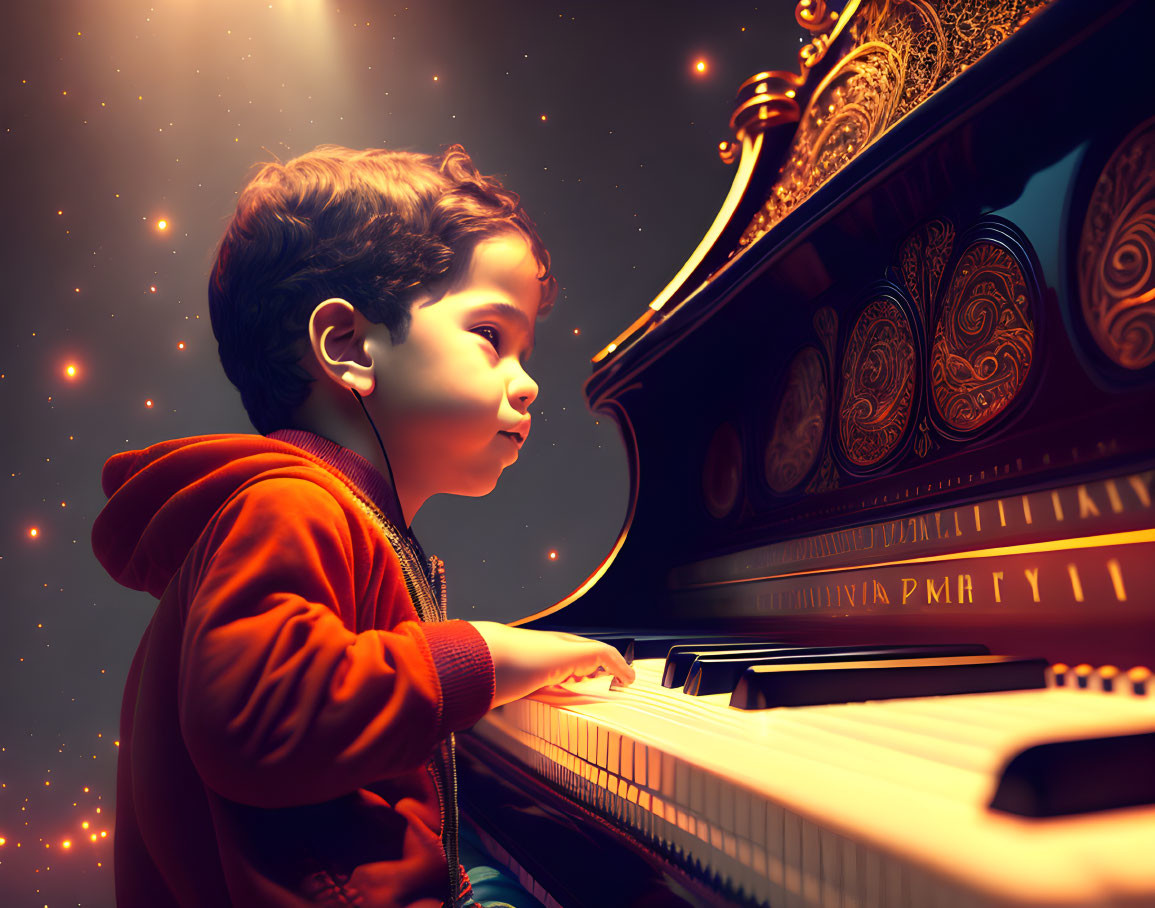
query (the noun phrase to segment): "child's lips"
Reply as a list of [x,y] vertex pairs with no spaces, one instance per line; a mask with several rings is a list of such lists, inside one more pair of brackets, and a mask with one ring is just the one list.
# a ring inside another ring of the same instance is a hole
[[498,434],[508,438],[520,449],[521,446],[524,440],[522,436],[518,433],[506,431],[499,431]]

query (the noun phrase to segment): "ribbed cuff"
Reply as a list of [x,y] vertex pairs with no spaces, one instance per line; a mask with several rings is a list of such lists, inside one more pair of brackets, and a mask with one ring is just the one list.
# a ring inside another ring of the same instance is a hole
[[442,622],[422,625],[441,684],[443,701],[442,734],[467,728],[478,721],[489,709],[495,695],[495,670],[490,653],[481,635],[469,622],[462,620]]

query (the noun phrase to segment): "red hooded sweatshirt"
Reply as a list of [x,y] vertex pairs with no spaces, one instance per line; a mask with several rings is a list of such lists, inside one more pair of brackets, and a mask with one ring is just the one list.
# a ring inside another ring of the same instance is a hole
[[[442,836],[445,813],[456,828],[455,804],[441,804],[451,750],[442,743],[452,731],[470,726],[488,710],[494,693],[494,666],[481,635],[465,621],[440,621],[416,541],[405,530],[398,501],[388,481],[359,455],[310,433],[286,430],[269,436],[221,435],[181,439],[115,455],[106,463],[101,480],[109,501],[93,525],[93,551],[116,581],[160,599],[129,670],[121,715],[114,856],[118,908],[313,906],[441,906],[447,899],[450,876]],[[462,894],[469,884],[459,869]]]

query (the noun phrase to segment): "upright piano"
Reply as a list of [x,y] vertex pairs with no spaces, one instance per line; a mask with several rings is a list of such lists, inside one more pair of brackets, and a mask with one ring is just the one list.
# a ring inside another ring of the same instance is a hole
[[670,284],[595,359],[585,390],[591,410],[617,421],[632,476],[627,518],[609,554],[577,591],[521,624],[603,638],[632,658],[639,680],[618,690],[606,678],[575,682],[495,710],[458,740],[463,817],[545,905],[950,906],[1155,906],[1155,595],[1155,77],[1155,3],[1117,0],[800,0],[794,17],[809,34],[795,70],[759,72],[740,87],[721,158],[736,169],[732,188],[702,242]]

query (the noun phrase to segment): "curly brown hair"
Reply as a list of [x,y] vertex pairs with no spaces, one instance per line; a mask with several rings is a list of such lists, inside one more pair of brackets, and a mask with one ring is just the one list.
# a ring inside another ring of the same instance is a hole
[[516,193],[504,188],[496,178],[481,175],[464,149],[456,144],[438,156],[381,149],[354,150],[334,145],[323,145],[284,164],[265,163],[243,189],[219,247],[209,281],[209,311],[221,361],[257,431],[264,434],[290,426],[293,412],[308,398],[312,378],[299,363],[307,347],[307,323],[315,304],[329,297],[343,297],[372,322],[387,326],[394,344],[408,337],[411,303],[423,287],[450,286],[467,271],[474,247],[484,238],[515,230],[527,240],[538,262],[542,293],[538,315],[548,312],[557,296],[557,283],[550,271],[550,257]]

